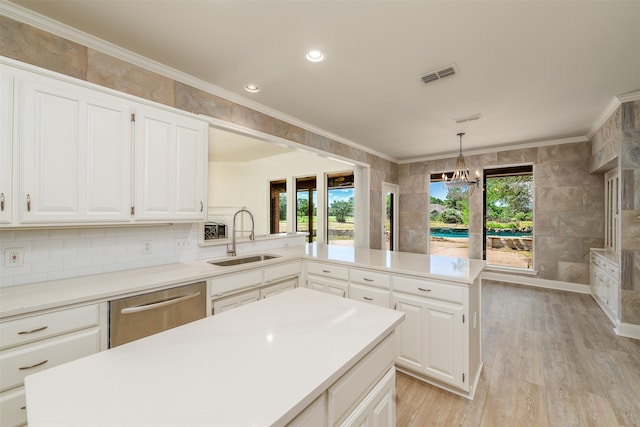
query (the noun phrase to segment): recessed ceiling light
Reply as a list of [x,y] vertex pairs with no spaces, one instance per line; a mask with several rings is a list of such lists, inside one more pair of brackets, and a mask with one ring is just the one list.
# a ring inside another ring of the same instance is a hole
[[253,84],[246,84],[244,88],[247,92],[253,93],[257,93],[261,90],[260,89],[257,85]]
[[306,59],[311,62],[321,62],[325,60],[326,59],[326,55],[323,51],[316,49],[310,49],[306,54]]

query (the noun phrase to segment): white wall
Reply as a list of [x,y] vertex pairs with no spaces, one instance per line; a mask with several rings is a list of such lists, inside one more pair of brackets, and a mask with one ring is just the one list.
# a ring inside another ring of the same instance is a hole
[[[255,221],[255,229],[257,235],[269,234],[269,185],[270,181],[303,176],[318,175],[322,177],[324,173],[349,170],[353,170],[354,166],[306,152],[298,151],[295,152],[244,163],[229,163],[209,162],[209,216],[216,214],[216,206],[223,207],[234,206],[239,208],[244,206],[253,213]],[[294,189],[288,188],[288,193]]]

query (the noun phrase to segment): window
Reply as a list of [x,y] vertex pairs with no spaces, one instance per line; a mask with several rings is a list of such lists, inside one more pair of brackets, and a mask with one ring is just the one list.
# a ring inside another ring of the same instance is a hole
[[442,180],[442,174],[431,174],[430,181],[430,196],[429,211],[430,231],[429,254],[436,255],[452,256],[462,258],[469,258],[469,232],[468,228],[469,220],[469,214],[468,191],[457,188],[451,189],[447,191]]
[[312,243],[316,240],[317,228],[317,199],[316,176],[296,178],[296,231],[301,232],[309,232],[307,242]]
[[484,251],[484,258],[489,264],[494,265],[529,269],[533,269],[533,165],[491,169],[484,170]]
[[270,234],[287,233],[287,191],[286,180],[270,181]]
[[336,245],[351,246],[355,245],[355,238],[354,207],[355,203],[354,194],[354,174],[352,170],[347,172],[335,173],[327,174],[327,243]]

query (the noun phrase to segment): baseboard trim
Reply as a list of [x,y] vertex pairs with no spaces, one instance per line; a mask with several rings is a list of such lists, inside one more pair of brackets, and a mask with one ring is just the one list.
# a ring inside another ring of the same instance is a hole
[[618,326],[614,328],[615,333],[619,336],[636,339],[640,339],[640,325],[626,323],[620,322]]
[[566,291],[584,294],[590,294],[590,287],[587,285],[568,282],[545,279],[536,278],[498,272],[485,271],[480,275],[483,279],[500,281],[505,282],[529,286],[551,289]]

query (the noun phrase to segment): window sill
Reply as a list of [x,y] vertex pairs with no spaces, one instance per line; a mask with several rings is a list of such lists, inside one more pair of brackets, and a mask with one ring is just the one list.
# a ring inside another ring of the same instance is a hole
[[513,273],[520,274],[524,275],[537,276],[538,274],[537,270],[517,267],[501,266],[497,265],[487,264],[484,271],[494,272],[507,273]]

